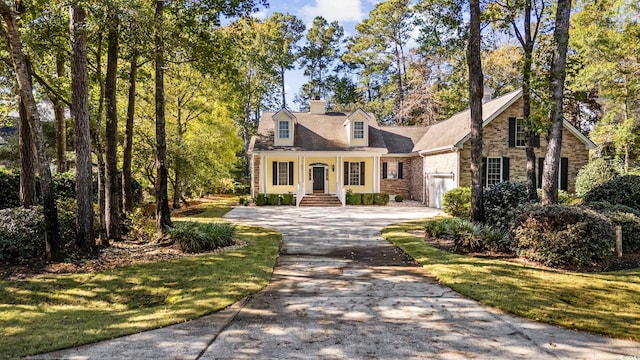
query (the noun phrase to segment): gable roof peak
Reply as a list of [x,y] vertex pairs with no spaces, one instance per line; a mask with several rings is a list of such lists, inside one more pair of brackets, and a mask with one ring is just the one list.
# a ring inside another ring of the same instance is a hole
[[294,121],[294,123],[297,123],[297,119],[295,115],[290,111],[284,107],[272,115],[272,119],[275,121],[281,114],[285,114],[288,117]]

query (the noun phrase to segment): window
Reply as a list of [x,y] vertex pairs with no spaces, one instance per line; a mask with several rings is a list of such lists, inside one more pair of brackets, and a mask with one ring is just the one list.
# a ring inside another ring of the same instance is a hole
[[502,181],[502,158],[488,158],[486,163],[487,167],[486,172],[486,186],[490,186],[494,184],[498,183]]
[[382,162],[382,179],[403,179],[403,162],[395,161]]
[[354,139],[364,139],[364,122],[362,121],[355,121],[353,127],[354,125]]
[[350,162],[349,165],[349,185],[360,185],[360,163],[356,162]]
[[516,147],[525,147],[526,145],[525,140],[526,142],[526,136],[524,119],[522,118],[518,118],[516,119],[515,128],[515,142]]
[[289,121],[283,120],[282,120],[278,122],[278,137],[281,139],[288,139],[289,137]]
[[276,185],[290,185],[289,182],[289,166],[288,162],[278,162],[278,184]]

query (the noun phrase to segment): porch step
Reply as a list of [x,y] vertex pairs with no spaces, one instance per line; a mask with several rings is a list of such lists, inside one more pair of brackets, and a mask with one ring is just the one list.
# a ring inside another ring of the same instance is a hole
[[338,198],[334,195],[326,194],[316,194],[314,195],[305,195],[301,201],[300,206],[313,207],[331,207],[342,206],[342,204]]

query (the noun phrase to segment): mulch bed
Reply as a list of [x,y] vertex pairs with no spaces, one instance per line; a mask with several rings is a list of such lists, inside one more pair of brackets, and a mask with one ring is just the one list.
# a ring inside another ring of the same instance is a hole
[[[424,231],[412,233],[418,234],[424,237],[426,242],[439,249],[452,253],[475,257],[493,259],[498,259],[541,268],[553,270],[558,270],[557,268],[553,268],[546,266],[541,263],[528,260],[511,253],[507,253],[491,251],[471,252],[460,249],[455,249],[453,240],[428,237],[424,235]],[[602,272],[615,271],[636,268],[640,268],[640,253],[627,253],[620,257],[615,254],[611,254],[601,261],[590,266],[591,267],[578,269],[572,268],[564,268],[563,270],[590,272]]]

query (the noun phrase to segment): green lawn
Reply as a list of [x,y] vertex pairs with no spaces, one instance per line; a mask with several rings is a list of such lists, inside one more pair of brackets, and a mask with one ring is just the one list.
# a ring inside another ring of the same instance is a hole
[[422,229],[423,220],[387,226],[383,231],[383,236],[411,256],[448,287],[466,296],[511,313],[543,322],[559,325],[570,328],[604,334],[616,337],[640,341],[640,268],[630,270],[604,273],[583,273],[546,270],[505,261],[484,259],[457,255],[442,251],[431,246],[420,236],[407,233],[407,231]]
[[[13,358],[65,348],[151,329],[192,319],[225,308],[243,297],[258,291],[266,285],[271,277],[281,238],[279,234],[262,228],[238,226],[238,237],[248,243],[244,247],[219,253],[187,257],[173,260],[114,269],[103,273],[87,274],[70,274],[41,277],[25,280],[0,281],[0,358]],[[218,209],[215,204],[204,204],[206,211],[196,216],[199,221],[211,221],[225,211]]]

